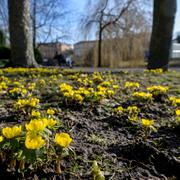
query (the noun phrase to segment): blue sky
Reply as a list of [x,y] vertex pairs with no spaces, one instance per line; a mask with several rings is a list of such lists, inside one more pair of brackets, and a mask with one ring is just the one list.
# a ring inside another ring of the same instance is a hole
[[175,23],[174,32],[176,32],[180,31],[180,0],[177,0],[177,4],[178,2],[177,6],[178,5],[176,17]]
[[[69,22],[70,28],[70,42],[73,43],[80,41],[84,39],[82,32],[80,32],[78,27],[80,26],[80,20],[83,15],[86,14],[85,8],[85,4],[86,4],[88,0],[70,0],[68,5],[71,10],[71,12],[73,12],[70,16],[71,22]],[[177,0],[177,11],[175,23],[174,30],[174,34],[175,36],[176,32],[180,32],[180,0]]]

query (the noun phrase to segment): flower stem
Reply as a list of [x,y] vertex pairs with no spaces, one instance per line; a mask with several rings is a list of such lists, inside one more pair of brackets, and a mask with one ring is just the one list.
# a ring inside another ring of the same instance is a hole
[[62,170],[61,172],[61,160],[59,156],[58,159],[56,161],[56,170],[55,170],[57,174],[61,174]]
[[15,159],[11,159],[10,164],[10,168],[12,169],[16,167],[16,160]]
[[25,161],[23,160],[21,160],[19,165],[19,169],[22,170],[26,169],[25,168]]

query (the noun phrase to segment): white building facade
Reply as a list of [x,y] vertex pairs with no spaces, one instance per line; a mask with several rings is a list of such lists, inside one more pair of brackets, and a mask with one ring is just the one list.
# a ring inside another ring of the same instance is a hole
[[176,59],[180,58],[180,43],[173,43],[172,46],[171,57],[172,59]]

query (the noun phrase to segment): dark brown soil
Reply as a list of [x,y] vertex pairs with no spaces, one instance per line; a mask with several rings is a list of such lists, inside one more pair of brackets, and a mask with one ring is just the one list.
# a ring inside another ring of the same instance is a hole
[[[0,179],[43,179],[78,180],[88,180],[92,179],[91,169],[93,160],[96,160],[102,172],[107,180],[135,179],[170,180],[180,179],[180,126],[175,125],[175,117],[174,112],[175,108],[170,105],[167,101],[168,96],[158,97],[154,102],[149,104],[136,101],[130,98],[128,92],[120,91],[116,97],[104,100],[100,103],[84,103],[81,105],[75,104],[67,105],[60,101],[58,94],[52,90],[40,91],[41,105],[42,111],[47,106],[53,107],[59,110],[56,115],[62,122],[61,130],[69,133],[73,138],[73,142],[71,145],[70,155],[65,157],[62,162],[62,175],[55,174],[53,161],[49,164],[47,163],[35,170],[31,170],[27,164],[27,169],[23,175],[16,171],[8,171],[7,167],[9,162],[8,156],[5,161],[0,162]],[[179,93],[177,82],[179,75],[175,74],[174,77],[171,73],[164,75],[143,75],[138,73],[133,74],[119,73],[115,75],[118,79],[120,86],[126,81],[133,81],[136,77],[136,81],[140,82],[143,88],[151,84],[166,84],[172,89],[169,93],[178,97]],[[113,109],[121,105],[125,108],[132,104],[138,106],[141,110],[139,117],[154,119],[158,125],[158,131],[150,134],[146,142],[144,142],[142,128],[137,124],[132,124],[126,115],[120,116],[113,114]],[[5,124],[25,121],[12,109],[12,99],[6,96],[0,95],[1,100],[0,105],[0,115],[1,127]]]

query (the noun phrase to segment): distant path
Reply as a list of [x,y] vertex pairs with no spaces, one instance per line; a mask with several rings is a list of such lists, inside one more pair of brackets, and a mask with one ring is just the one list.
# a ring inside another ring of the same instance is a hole
[[[144,68],[100,68],[84,67],[74,67],[70,69],[71,68],[66,68],[66,67],[62,69],[67,69],[68,71],[68,69],[76,72],[77,71],[85,72],[90,73],[97,71],[100,72],[109,71],[114,72],[127,71],[138,72],[142,72],[142,71],[146,69]],[[180,68],[176,67],[178,68],[169,68],[169,70],[173,70],[180,71]]]

